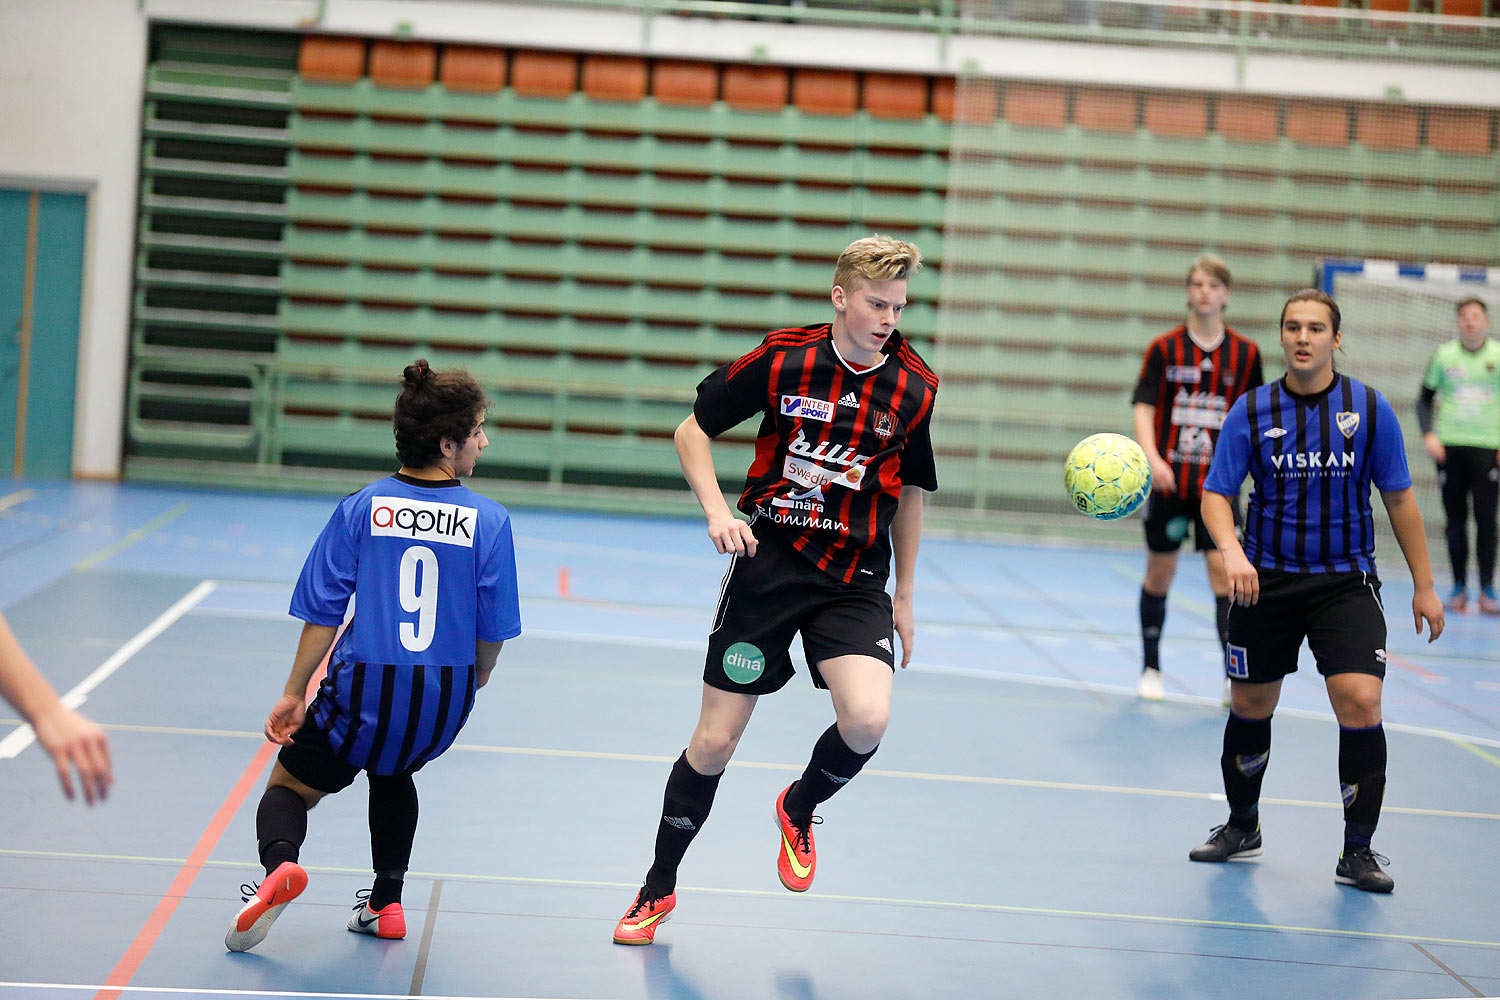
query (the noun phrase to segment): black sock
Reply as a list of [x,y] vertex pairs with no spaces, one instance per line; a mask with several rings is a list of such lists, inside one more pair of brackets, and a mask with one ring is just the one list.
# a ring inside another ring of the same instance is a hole
[[1216,595],[1215,599],[1216,615],[1216,623],[1221,649],[1227,653],[1229,626],[1229,617],[1230,601],[1227,595],[1221,596]]
[[835,722],[822,734],[815,745],[809,762],[802,775],[786,794],[783,805],[789,819],[802,826],[810,822],[814,808],[831,797],[845,784],[856,776],[876,751],[878,747],[864,754],[857,753],[848,747],[839,733]]
[[1231,712],[1226,721],[1221,760],[1221,769],[1226,795],[1230,808],[1230,820],[1233,825],[1244,828],[1254,828],[1258,822],[1258,804],[1271,744],[1271,719],[1257,720],[1245,719]]
[[1340,728],[1338,767],[1344,811],[1346,845],[1360,847],[1369,845],[1378,823],[1386,781],[1387,745],[1382,723],[1368,728]]
[[302,796],[289,787],[276,785],[266,788],[258,807],[256,821],[259,857],[268,875],[284,862],[297,860],[306,835],[308,807]]
[[646,878],[646,883],[651,895],[659,897],[672,893],[675,889],[678,868],[690,844],[709,815],[722,773],[710,776],[697,773],[688,762],[685,750],[674,764],[665,788],[662,814],[657,835],[654,860]]
[[1159,656],[1160,638],[1166,615],[1167,596],[1152,594],[1142,588],[1140,592],[1139,611],[1143,651],[1143,669],[1160,669]]
[[419,801],[412,774],[378,776],[370,773],[368,814],[372,863],[375,877],[368,903],[371,910],[380,910],[391,903],[400,901],[405,874],[408,868],[419,814]]

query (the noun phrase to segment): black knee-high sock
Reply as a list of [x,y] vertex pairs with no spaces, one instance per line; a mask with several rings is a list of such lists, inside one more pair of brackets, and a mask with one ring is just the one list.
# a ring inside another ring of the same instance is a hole
[[1221,646],[1221,650],[1227,652],[1229,628],[1229,620],[1230,600],[1227,595],[1222,596],[1216,595],[1215,599],[1216,615],[1216,625]]
[[368,818],[370,834],[372,865],[375,877],[369,901],[370,909],[380,910],[390,903],[400,901],[405,874],[408,868],[418,820],[419,800],[412,775],[377,776],[371,773],[368,777],[369,789]]
[[674,764],[665,788],[662,814],[657,835],[654,860],[646,878],[646,884],[652,896],[662,896],[675,891],[677,870],[690,844],[709,815],[722,773],[714,775],[701,775],[688,762],[685,750]]
[[1271,719],[1257,720],[1245,719],[1231,712],[1226,721],[1221,760],[1221,770],[1232,823],[1240,827],[1254,827],[1258,822],[1258,803],[1271,745]]
[[1368,846],[1377,826],[1386,782],[1387,745],[1382,723],[1368,728],[1340,728],[1339,758],[1338,763],[1345,822],[1345,843],[1354,847]]
[[849,748],[841,736],[835,723],[822,734],[816,743],[809,762],[801,777],[789,790],[782,805],[791,820],[804,825],[810,821],[815,807],[830,798],[845,784],[856,776],[879,747],[861,755]]
[[256,821],[259,857],[268,875],[283,862],[297,860],[306,835],[308,807],[304,799],[291,788],[277,785],[266,788],[258,807]]
[[1160,669],[1159,654],[1160,638],[1166,615],[1166,595],[1151,594],[1142,587],[1139,600],[1139,612],[1143,651],[1143,669]]

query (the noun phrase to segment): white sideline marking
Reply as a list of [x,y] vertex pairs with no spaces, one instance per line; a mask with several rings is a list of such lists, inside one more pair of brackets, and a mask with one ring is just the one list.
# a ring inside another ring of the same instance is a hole
[[[204,580],[147,626],[129,640],[81,682],[61,697],[62,704],[74,710],[84,703],[88,694],[120,668],[137,653],[212,592],[216,585],[214,580]],[[0,760],[14,758],[34,742],[36,733],[29,724],[23,724],[0,741]]]

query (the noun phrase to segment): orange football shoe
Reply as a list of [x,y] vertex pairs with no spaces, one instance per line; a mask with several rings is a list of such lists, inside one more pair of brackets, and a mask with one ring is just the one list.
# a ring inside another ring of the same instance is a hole
[[814,816],[806,827],[799,826],[791,821],[784,809],[784,800],[792,786],[789,785],[777,799],[775,808],[777,824],[781,834],[781,843],[778,855],[778,874],[782,883],[787,889],[797,892],[806,891],[812,883],[816,866],[816,852],[811,826],[822,822],[821,818]]
[[403,939],[406,934],[406,925],[403,908],[400,902],[392,901],[380,910],[370,909],[368,902],[370,890],[366,889],[357,892],[357,900],[346,926],[351,931],[375,936],[386,939]]
[[643,886],[632,906],[616,925],[613,939],[616,944],[627,945],[648,945],[652,943],[658,927],[667,920],[675,905],[675,892],[662,897],[648,896],[648,886]]
[[273,923],[287,904],[299,896],[306,888],[308,881],[305,870],[295,862],[282,862],[259,886],[244,886],[241,890],[246,892],[245,904],[236,916],[226,935],[225,944],[228,950],[238,952],[248,951],[264,939]]

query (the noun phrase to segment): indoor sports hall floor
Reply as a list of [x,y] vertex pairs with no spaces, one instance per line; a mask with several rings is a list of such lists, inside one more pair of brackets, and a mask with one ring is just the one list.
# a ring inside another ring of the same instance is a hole
[[0,998],[304,996],[631,998],[1057,997],[1420,998],[1500,995],[1500,620],[1458,615],[1432,648],[1412,634],[1406,573],[1397,553],[1383,551],[1392,666],[1386,690],[1391,779],[1376,849],[1392,858],[1395,894],[1373,897],[1332,882],[1341,829],[1335,772],[1336,728],[1310,664],[1288,681],[1265,788],[1265,854],[1254,864],[1190,864],[1185,853],[1225,817],[1217,761],[1223,722],[1209,597],[1197,559],[1185,559],[1168,615],[1166,703],[1136,700],[1138,551],[927,539],[920,552],[916,660],[898,679],[893,722],[879,754],[857,782],[821,808],[819,878],[804,896],[783,891],[774,873],[773,797],[794,778],[832,709],[804,677],[761,704],[719,792],[714,813],[681,869],[678,910],[649,949],[613,946],[610,933],[647,867],[665,778],[697,715],[703,636],[723,566],[698,522],[514,510],[525,634],[509,643],[456,748],[421,773],[422,817],[405,897],[409,938],[385,943],[343,929],[356,889],[369,885],[363,783],[315,809],[302,859],[312,882],[253,953],[228,955],[221,942],[243,884],[256,878],[253,814],[270,756],[259,728],[285,679],[299,626],[284,614],[292,581],[334,500],[129,486],[11,482],[0,488],[0,607],[58,688],[85,692],[84,711],[110,731],[118,787],[102,808],[64,802],[41,750],[10,736],[18,721],[0,704]]

